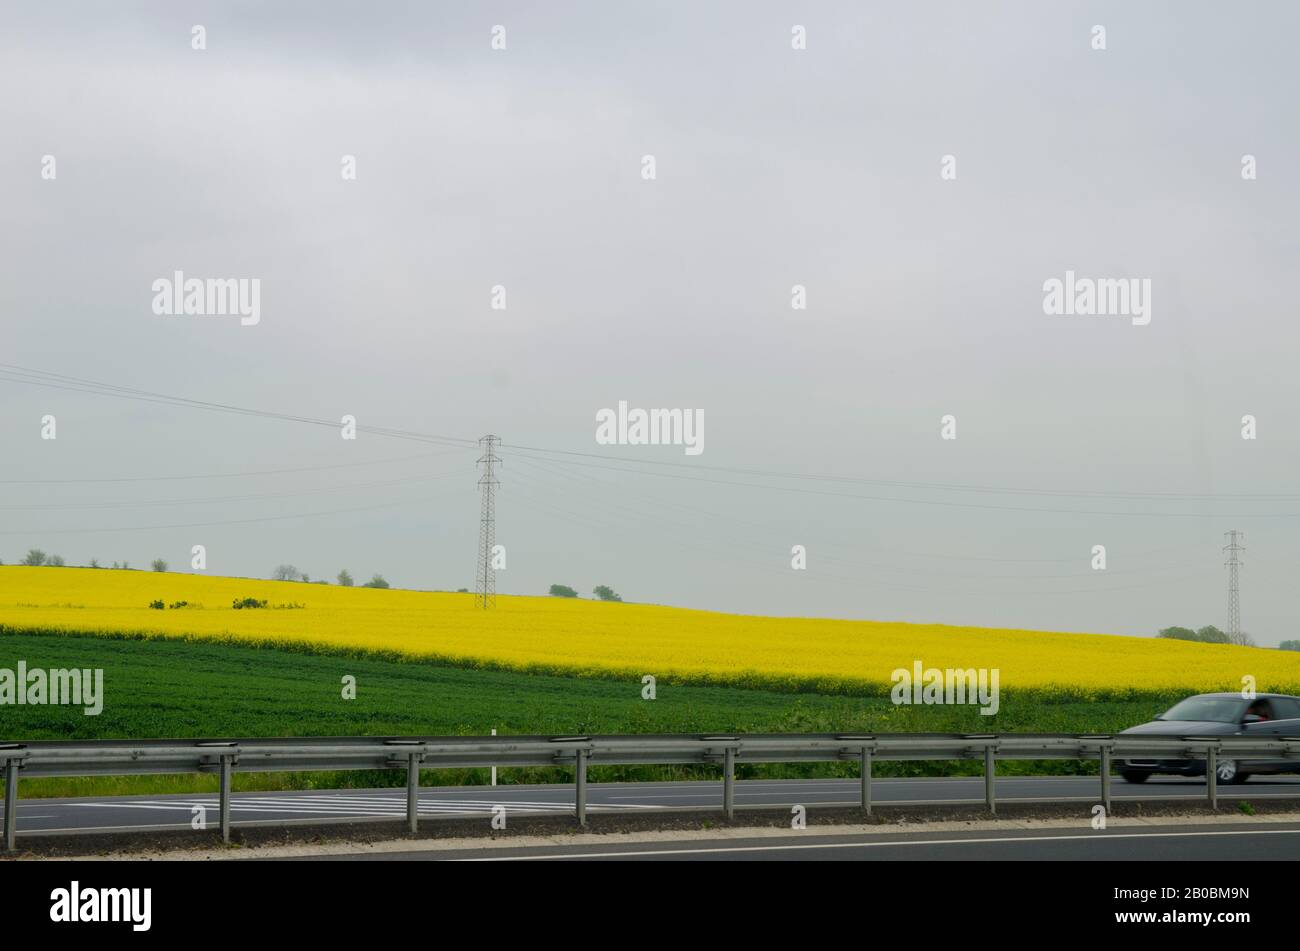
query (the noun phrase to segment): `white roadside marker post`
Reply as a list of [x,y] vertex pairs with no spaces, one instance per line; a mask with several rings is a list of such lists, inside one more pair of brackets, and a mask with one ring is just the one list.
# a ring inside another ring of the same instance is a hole
[[18,798],[18,779],[19,761],[15,759],[6,759],[5,764],[5,804],[3,838],[3,850],[10,851],[16,849],[16,813]]

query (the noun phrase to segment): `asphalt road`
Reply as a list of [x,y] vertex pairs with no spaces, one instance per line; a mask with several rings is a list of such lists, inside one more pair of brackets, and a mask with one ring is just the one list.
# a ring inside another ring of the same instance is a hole
[[[18,800],[17,831],[22,834],[181,829],[190,828],[196,807],[204,810],[209,827],[218,823],[218,802],[215,794]],[[288,824],[389,818],[397,821],[405,816],[405,788],[261,793],[237,793],[232,796],[231,822]],[[425,787],[420,790],[420,817],[489,816],[494,805],[505,805],[508,815],[561,813],[573,809],[574,789],[571,785]],[[631,783],[588,784],[589,813],[632,812],[675,807],[721,807],[721,782]],[[859,784],[851,780],[769,780],[737,782],[736,806],[808,807],[858,804]],[[871,788],[875,803],[952,804],[984,801],[982,778],[877,779]],[[1083,777],[1000,777],[997,782],[998,801],[1097,802],[1100,794],[1099,779]],[[1131,785],[1116,777],[1112,783],[1113,799],[1172,798],[1204,799],[1206,792],[1203,780],[1156,777],[1141,785]],[[1254,778],[1242,787],[1220,787],[1220,798],[1229,801],[1237,790],[1253,799],[1294,797],[1300,805],[1300,777]],[[1300,839],[1291,846],[1300,849]]]
[[778,838],[700,838],[628,843],[604,842],[520,848],[502,847],[310,856],[315,860],[370,860],[543,861],[568,860],[595,861],[932,861],[984,860],[1005,861],[1219,861],[1223,860],[1294,861],[1300,846],[1300,822],[1262,829],[1202,825],[1166,826],[1149,830],[1119,829],[1100,831],[1051,829],[1039,830],[1008,829],[962,832],[923,832],[867,834],[783,834]]

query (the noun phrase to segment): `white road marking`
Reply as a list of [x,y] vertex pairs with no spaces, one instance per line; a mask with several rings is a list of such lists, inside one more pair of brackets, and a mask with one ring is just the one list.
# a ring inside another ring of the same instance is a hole
[[1299,835],[1300,829],[1258,830],[1154,833],[1108,833],[1084,835],[1001,837],[915,840],[887,842],[809,843],[792,845],[622,851],[596,853],[580,851],[554,855],[497,856],[456,859],[451,861],[494,862],[557,860],[579,858],[613,858],[642,856],[712,854],[785,851],[817,849],[870,848],[962,844],[990,844],[1081,840],[1098,841],[1121,838],[1171,838],[1244,835]]
[[[234,796],[231,801],[231,813],[272,813],[292,815],[399,818],[406,815],[405,797],[277,796]],[[570,811],[574,808],[574,803],[501,799],[435,799],[420,797],[418,811],[423,816],[490,815],[493,807],[503,805],[510,811],[529,813]],[[220,810],[219,799],[134,800],[125,802],[85,801],[67,803],[73,807],[111,809],[191,812],[196,806],[213,811]],[[625,812],[656,809],[650,805],[622,805],[594,803],[588,805],[588,812]]]

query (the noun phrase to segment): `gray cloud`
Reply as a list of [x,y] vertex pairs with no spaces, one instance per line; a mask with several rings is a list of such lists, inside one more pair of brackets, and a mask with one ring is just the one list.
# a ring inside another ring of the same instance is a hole
[[[703,407],[708,421],[703,464],[895,482],[1017,488],[1007,493],[758,478],[641,465],[621,475],[583,457],[504,453],[499,535],[511,552],[501,591],[542,593],[550,583],[611,584],[630,598],[725,610],[1141,633],[1169,624],[1227,623],[1222,531],[1247,531],[1242,623],[1267,644],[1295,633],[1285,574],[1297,555],[1297,500],[1231,501],[1090,498],[1087,494],[1258,495],[1293,492],[1300,456],[1293,293],[1296,129],[1295,8],[1278,2],[1235,14],[1213,4],[942,4],[862,9],[858,4],[499,4],[487,9],[419,4],[85,4],[5,6],[0,90],[0,315],[4,362],[189,397],[464,438],[498,431],[509,443],[594,453],[594,413],[624,398],[634,405]],[[0,551],[6,561],[34,545],[82,560],[186,563],[190,544],[207,543],[212,572],[263,576],[284,560],[329,578],[341,567],[416,587],[472,587],[477,508],[472,450],[458,454],[320,472],[163,483],[9,485]],[[353,445],[320,428],[0,382],[0,479],[56,479],[234,472],[403,458],[438,449],[365,434]],[[150,281],[173,272],[261,278],[263,322],[154,317]],[[1152,278],[1152,324],[1043,316],[1041,282],[1065,273]],[[30,508],[224,497],[241,499],[116,509]],[[680,449],[627,447],[613,455],[683,463]],[[243,521],[390,503],[391,508],[276,521]],[[808,25],[809,50],[789,50],[790,24]],[[58,442],[39,440],[41,414],[59,416]],[[809,572],[788,569],[794,543],[809,546]],[[1109,50],[1088,50],[1091,24],[1107,25]],[[1110,571],[1088,569],[1093,544],[1108,546]],[[1257,442],[1238,438],[1243,413],[1260,418]],[[939,181],[941,155],[957,155],[958,181]],[[507,25],[509,50],[488,49],[492,24]],[[1257,154],[1260,180],[1242,182],[1238,161]],[[943,414],[959,417],[959,440],[938,439]],[[489,288],[507,285],[509,310],[489,310]],[[208,50],[189,49],[191,24],[208,27]],[[341,155],[357,156],[358,181],[340,181]],[[794,283],[808,286],[809,310],[790,311]],[[658,181],[639,180],[644,153],[658,158]],[[38,177],[45,153],[58,157],[58,181]],[[195,529],[90,530],[228,521]]]

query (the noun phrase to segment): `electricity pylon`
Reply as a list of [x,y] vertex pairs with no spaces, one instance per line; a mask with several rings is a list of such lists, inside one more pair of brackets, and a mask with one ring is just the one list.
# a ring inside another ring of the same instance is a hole
[[1240,624],[1240,607],[1238,571],[1241,564],[1237,554],[1245,550],[1238,542],[1245,537],[1243,533],[1235,530],[1224,533],[1230,543],[1222,549],[1229,555],[1225,564],[1229,570],[1229,636],[1232,644],[1242,644]]
[[501,461],[494,451],[500,443],[499,437],[487,434],[478,441],[485,449],[484,455],[477,460],[483,471],[478,483],[481,491],[481,509],[476,582],[476,605],[485,609],[495,606],[495,570],[492,564],[495,544],[495,490],[499,483],[496,477],[496,467]]

